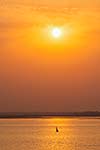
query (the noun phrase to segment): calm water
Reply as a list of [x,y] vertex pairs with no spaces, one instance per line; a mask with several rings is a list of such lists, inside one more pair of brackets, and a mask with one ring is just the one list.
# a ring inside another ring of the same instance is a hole
[[[56,119],[52,118],[54,119],[12,119],[14,120],[2,119],[0,121],[0,150],[100,150],[100,119],[85,119],[78,118],[72,119]],[[56,127],[57,125],[59,128],[59,133],[56,133],[55,129]]]

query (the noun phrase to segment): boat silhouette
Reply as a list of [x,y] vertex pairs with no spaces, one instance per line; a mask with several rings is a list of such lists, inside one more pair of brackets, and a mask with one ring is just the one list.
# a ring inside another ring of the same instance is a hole
[[59,132],[58,127],[56,127],[56,132]]

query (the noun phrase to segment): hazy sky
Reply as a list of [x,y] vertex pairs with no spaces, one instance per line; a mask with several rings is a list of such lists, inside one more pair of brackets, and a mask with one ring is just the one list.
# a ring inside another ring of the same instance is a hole
[[[13,111],[72,111],[95,110],[100,110],[100,0],[32,0],[26,0],[22,1],[18,0],[0,0],[0,112]],[[51,27],[60,27],[63,31],[62,35],[59,39],[55,39],[51,36],[50,31]]]

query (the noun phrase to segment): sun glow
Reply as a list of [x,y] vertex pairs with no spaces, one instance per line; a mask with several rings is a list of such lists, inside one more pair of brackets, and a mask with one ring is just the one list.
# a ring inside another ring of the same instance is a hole
[[[65,27],[64,25],[62,26],[49,25],[45,28],[43,28],[42,32],[43,30],[42,34],[44,38],[45,39],[40,41],[42,41],[42,46],[44,41],[44,45],[47,46],[48,44],[48,48],[53,47],[51,48],[55,49],[55,47],[60,48],[62,47],[60,46],[65,47],[65,46],[68,47],[70,46],[70,40],[71,42],[76,41],[74,40],[73,39],[74,34],[74,30],[73,28],[66,25]],[[71,44],[72,47],[72,42]]]
[[51,32],[52,36],[55,38],[60,38],[62,34],[62,33],[61,29],[56,27],[57,28],[53,28]]

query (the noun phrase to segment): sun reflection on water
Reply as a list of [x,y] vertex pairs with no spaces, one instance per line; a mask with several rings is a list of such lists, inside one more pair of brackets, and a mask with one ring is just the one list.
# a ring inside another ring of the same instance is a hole
[[[0,120],[0,148],[3,150],[81,150],[79,149],[86,150],[92,150],[90,149],[96,150],[100,149],[100,136],[99,132],[100,124],[100,119],[96,120],[97,119],[82,119],[74,118],[70,119],[66,118],[49,118],[41,119],[43,118],[39,118],[37,119],[19,119],[21,120],[16,119],[6,120],[7,119]],[[59,129],[59,131],[57,134],[56,129],[56,125]]]

